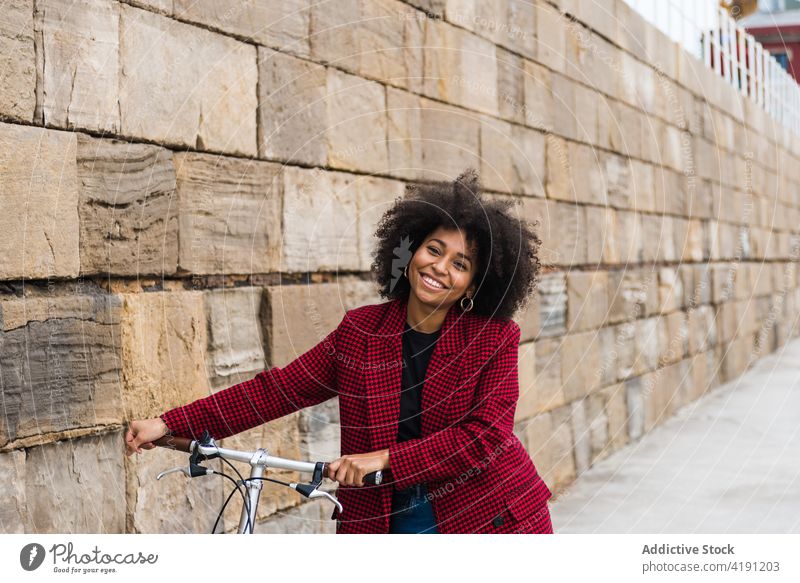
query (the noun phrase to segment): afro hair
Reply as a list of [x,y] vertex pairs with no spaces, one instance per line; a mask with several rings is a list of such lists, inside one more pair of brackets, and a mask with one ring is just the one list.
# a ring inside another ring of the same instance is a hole
[[516,201],[512,199],[497,199],[485,200],[477,172],[470,167],[452,182],[406,185],[405,196],[397,198],[380,220],[375,235],[378,241],[373,251],[372,275],[378,283],[380,296],[387,299],[408,298],[411,284],[402,274],[410,258],[431,233],[439,227],[446,229],[461,229],[469,245],[475,245],[478,252],[473,281],[476,285],[472,313],[489,317],[510,318],[523,307],[536,288],[540,266],[538,252],[541,242],[530,224],[515,217],[509,211]]

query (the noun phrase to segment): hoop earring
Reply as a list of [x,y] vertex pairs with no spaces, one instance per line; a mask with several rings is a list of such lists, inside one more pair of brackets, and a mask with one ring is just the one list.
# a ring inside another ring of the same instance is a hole
[[[466,296],[463,296],[460,302],[460,305],[463,311],[467,312],[472,310],[474,302],[473,301],[470,297]],[[469,301],[469,307],[465,309],[464,302],[465,299]]]
[[407,271],[408,267],[408,264],[407,264],[404,269],[404,274],[407,279],[408,279],[408,275]]

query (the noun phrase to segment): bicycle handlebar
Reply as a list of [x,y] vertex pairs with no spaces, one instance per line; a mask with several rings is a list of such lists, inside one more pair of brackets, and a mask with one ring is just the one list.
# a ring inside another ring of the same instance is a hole
[[[207,455],[216,454],[223,458],[248,463],[255,459],[259,452],[249,452],[211,446],[204,446],[196,440],[184,437],[170,435],[166,435],[152,442],[157,446],[189,453],[193,452],[196,444],[202,454]],[[265,456],[262,460],[265,466],[280,469],[313,473],[316,467],[315,462],[304,462],[272,456]],[[362,482],[371,485],[379,485],[382,480],[382,471],[377,471],[366,474]],[[323,475],[325,475],[328,463],[323,464]]]

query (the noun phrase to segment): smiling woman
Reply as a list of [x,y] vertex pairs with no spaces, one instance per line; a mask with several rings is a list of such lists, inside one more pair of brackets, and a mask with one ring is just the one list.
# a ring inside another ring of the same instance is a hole
[[[540,241],[528,225],[510,214],[510,202],[483,199],[475,171],[467,171],[450,183],[410,187],[407,196],[396,201],[378,224],[373,273],[387,302],[351,308],[333,331],[313,348],[285,366],[265,370],[252,379],[163,413],[159,418],[132,422],[126,436],[128,454],[148,448],[168,431],[175,436],[196,438],[206,430],[219,440],[338,396],[341,428],[340,457],[327,465],[327,477],[339,483],[337,494],[344,511],[334,510],[338,533],[552,533],[547,501],[552,495],[514,431],[514,416],[519,394],[518,371],[520,328],[511,318],[533,292],[539,264],[537,254]],[[379,486],[365,486],[364,475],[382,469],[384,479]]]

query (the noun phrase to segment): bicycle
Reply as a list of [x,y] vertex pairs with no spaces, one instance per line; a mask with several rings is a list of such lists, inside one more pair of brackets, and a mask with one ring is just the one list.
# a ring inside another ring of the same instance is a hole
[[[211,532],[215,533],[225,509],[235,493],[239,491],[243,499],[243,505],[237,534],[253,534],[256,518],[256,514],[263,482],[267,481],[283,485],[295,490],[307,498],[323,498],[332,502],[341,513],[344,509],[338,499],[329,492],[319,489],[327,466],[327,462],[313,462],[293,460],[269,455],[266,449],[260,448],[254,451],[243,451],[219,447],[208,431],[204,431],[200,441],[187,438],[167,435],[152,442],[157,446],[185,452],[190,454],[188,467],[180,466],[159,473],[155,479],[159,480],[170,473],[180,472],[191,478],[209,475],[218,475],[228,479],[235,484],[221,508]],[[313,474],[309,484],[295,482],[289,483],[263,476],[267,468],[281,469]],[[238,481],[228,474],[202,466],[202,462],[219,458],[228,465],[238,477]],[[366,474],[363,479],[365,484],[380,485],[382,481],[382,470]],[[250,475],[246,480],[230,461],[249,463],[251,467]]]

